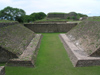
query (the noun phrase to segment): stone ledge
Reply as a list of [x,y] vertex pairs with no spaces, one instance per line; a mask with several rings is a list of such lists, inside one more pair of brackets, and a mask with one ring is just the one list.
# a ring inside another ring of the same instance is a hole
[[5,75],[5,67],[4,66],[0,66],[0,75]]
[[37,34],[31,41],[29,45],[28,45],[26,49],[21,56],[17,59],[10,59],[8,63],[7,62],[7,66],[23,66],[34,67],[35,65],[35,61],[37,56],[38,50],[38,49],[40,46],[40,44],[42,36],[41,34]]
[[[60,34],[59,36],[62,41],[67,52],[73,65],[75,66],[73,67],[78,67],[91,66],[95,66],[100,65],[100,57],[89,57],[88,55],[84,54],[86,52],[83,52],[76,47],[69,39],[65,34]],[[80,54],[80,52],[81,52],[81,53]]]

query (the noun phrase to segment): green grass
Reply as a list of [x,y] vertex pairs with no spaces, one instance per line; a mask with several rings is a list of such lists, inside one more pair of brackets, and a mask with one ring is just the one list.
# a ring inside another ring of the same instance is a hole
[[[37,22],[49,21],[47,22],[52,21],[65,21],[69,22],[80,23],[82,21],[77,21],[69,19],[58,19],[54,18],[56,19],[45,19],[34,21]],[[34,22],[33,21],[33,23],[34,23]]]
[[16,21],[4,20],[0,20],[0,23],[5,23],[16,22]]
[[43,39],[42,39],[38,55],[36,63],[36,67],[35,68],[21,67],[6,67],[6,75],[100,75],[100,66],[88,67],[76,67],[78,68],[73,67],[72,63],[71,63],[66,51],[63,46],[63,45],[60,40],[58,36],[60,34],[58,33],[43,33]]
[[89,17],[88,20],[91,21],[100,21],[100,16],[96,16],[98,17]]
[[51,19],[45,19],[34,21],[37,22],[48,21],[67,21],[67,19],[60,19],[55,18]]

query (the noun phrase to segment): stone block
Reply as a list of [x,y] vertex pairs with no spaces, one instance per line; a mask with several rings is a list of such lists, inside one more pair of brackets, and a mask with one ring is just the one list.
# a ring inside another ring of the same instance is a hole
[[5,67],[4,66],[0,66],[0,75],[5,75]]

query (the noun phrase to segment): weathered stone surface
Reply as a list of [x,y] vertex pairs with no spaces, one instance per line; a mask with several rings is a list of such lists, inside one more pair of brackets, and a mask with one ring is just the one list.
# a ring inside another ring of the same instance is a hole
[[68,22],[66,21],[36,21],[38,22],[34,22],[34,24],[66,24]]
[[92,20],[89,18],[85,20],[75,27],[70,31],[67,33],[66,34],[73,43],[79,48],[87,53],[88,53],[89,56],[94,56],[92,57],[96,56],[94,57],[100,57],[100,21],[97,21],[97,18],[96,20],[94,19]]
[[37,56],[38,50],[38,49],[40,46],[40,44],[42,36],[41,34],[37,34],[31,41],[29,45],[28,45],[26,49],[20,57],[16,59],[10,59],[10,60],[7,65],[10,66],[25,66],[34,67],[35,65],[35,61]]
[[51,24],[45,23],[46,24],[41,23],[43,24],[24,24],[24,26],[30,29],[35,32],[36,32],[40,33],[38,32],[43,33],[58,32],[67,32],[77,25],[77,23],[57,23],[53,24],[55,23]]
[[63,19],[67,19],[67,16],[69,15],[65,14],[49,14],[48,13],[47,18],[58,18]]
[[75,66],[73,67],[77,67],[90,66],[95,66],[100,65],[100,57],[92,57],[88,56],[88,55],[85,51],[81,50],[79,49],[81,48],[79,48],[75,45],[74,44],[68,37],[68,36],[64,34],[61,34],[59,35],[64,45],[65,49],[66,49],[69,56],[71,60],[73,65]]
[[0,66],[0,75],[5,75],[5,67],[4,66]]
[[30,42],[33,38],[34,36],[35,38],[35,33],[22,25],[21,26],[18,22],[18,24],[14,23],[16,24],[12,23],[7,24],[9,23],[6,24],[5,22],[5,25],[2,27],[0,27],[0,62],[5,62],[9,60],[11,58],[18,58],[23,52],[29,44]]
[[69,13],[50,13],[47,15],[47,19],[56,19],[54,18],[59,19],[67,19],[68,18],[73,19],[73,16],[76,21],[77,19],[77,14],[75,12],[71,12]]

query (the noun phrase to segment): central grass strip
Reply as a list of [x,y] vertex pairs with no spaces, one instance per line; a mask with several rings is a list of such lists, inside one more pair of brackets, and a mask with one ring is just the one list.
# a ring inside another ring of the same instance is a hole
[[6,67],[6,75],[100,75],[100,69],[99,65],[98,67],[76,67],[78,68],[73,67],[72,63],[71,63],[66,51],[63,46],[63,45],[60,40],[58,36],[60,34],[56,33],[44,33],[43,35],[43,39],[42,39],[38,55],[35,68],[23,67]]

